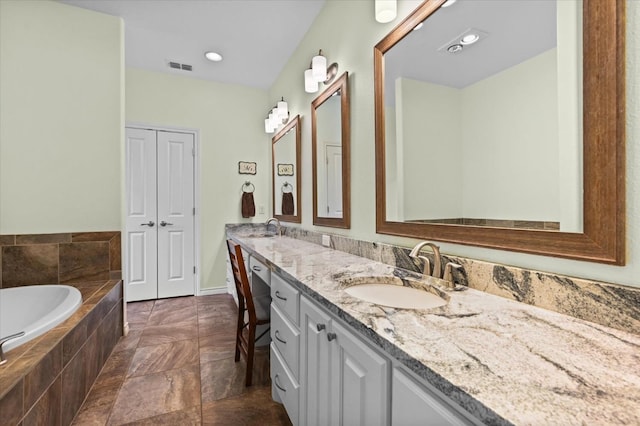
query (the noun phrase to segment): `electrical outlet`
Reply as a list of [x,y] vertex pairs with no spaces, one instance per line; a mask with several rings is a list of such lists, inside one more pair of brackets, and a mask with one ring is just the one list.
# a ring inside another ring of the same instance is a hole
[[330,235],[324,235],[323,233],[322,238],[322,245],[326,247],[330,247],[331,242]]
[[261,214],[261,215],[265,213],[265,209],[264,205],[259,205],[258,210],[259,214]]

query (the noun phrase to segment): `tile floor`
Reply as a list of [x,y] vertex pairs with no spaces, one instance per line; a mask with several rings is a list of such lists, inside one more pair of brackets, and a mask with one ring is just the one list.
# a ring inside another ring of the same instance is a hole
[[73,425],[291,425],[283,407],[271,400],[268,347],[257,349],[254,364],[253,387],[244,387],[245,361],[234,363],[236,305],[230,295],[199,296],[130,303],[127,307],[130,334],[121,339],[106,363],[74,421]]

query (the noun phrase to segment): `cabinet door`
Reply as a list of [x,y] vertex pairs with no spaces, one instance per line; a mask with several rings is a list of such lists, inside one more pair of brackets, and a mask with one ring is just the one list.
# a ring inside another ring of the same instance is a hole
[[393,368],[392,425],[403,426],[441,426],[481,424],[464,415],[461,409],[456,408],[455,403],[446,403],[444,395],[438,396],[435,389],[429,390],[426,383],[419,384],[405,372],[398,368]]
[[332,325],[335,336],[331,342],[332,362],[331,366],[337,375],[339,380],[333,381],[331,394],[334,419],[329,424],[372,426],[389,424],[389,396],[388,383],[389,361],[362,342],[359,338],[335,322]]
[[330,343],[327,338],[327,334],[331,326],[331,321],[329,316],[303,297],[300,304],[301,346],[301,372],[300,376],[301,394],[300,419],[302,424],[308,426],[338,424],[330,420],[330,416],[333,411],[330,402],[331,367],[330,362]]

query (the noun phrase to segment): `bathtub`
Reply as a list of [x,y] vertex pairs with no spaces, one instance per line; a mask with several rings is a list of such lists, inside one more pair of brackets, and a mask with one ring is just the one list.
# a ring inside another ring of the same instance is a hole
[[35,285],[0,289],[0,338],[24,331],[25,335],[21,337],[7,341],[3,346],[4,351],[8,351],[44,333],[70,317],[82,305],[82,297],[80,291],[73,287],[62,285]]

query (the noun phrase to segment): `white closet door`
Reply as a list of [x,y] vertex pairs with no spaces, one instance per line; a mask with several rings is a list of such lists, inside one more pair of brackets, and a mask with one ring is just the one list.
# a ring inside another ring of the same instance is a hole
[[126,251],[125,280],[127,287],[127,301],[133,301],[157,298],[157,222],[156,175],[156,132],[151,130],[133,129],[126,129],[126,194],[127,198],[126,239]]
[[190,134],[159,131],[158,136],[157,172],[158,184],[158,298],[194,295],[195,274],[194,264],[194,136]]

